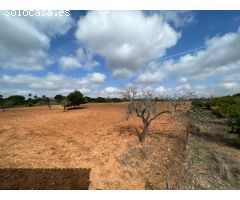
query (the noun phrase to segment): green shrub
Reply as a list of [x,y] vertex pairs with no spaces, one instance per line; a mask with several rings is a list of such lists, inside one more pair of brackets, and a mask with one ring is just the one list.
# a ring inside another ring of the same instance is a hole
[[12,95],[14,96],[9,96],[7,99],[7,100],[12,102],[12,106],[13,104],[14,106],[17,105],[21,105],[25,104],[25,97],[20,95]]
[[211,100],[211,104],[212,106],[216,106],[223,107],[235,104],[237,103],[234,97],[230,96],[225,96],[223,97],[216,97]]
[[84,103],[84,101],[83,94],[79,91],[75,90],[75,91],[71,93],[67,96],[67,100],[70,102],[71,106],[75,106],[74,107]]
[[215,107],[211,107],[212,113],[218,117],[221,118],[225,117],[224,116],[223,112],[221,108],[222,107],[217,106]]
[[194,99],[196,100],[192,100],[192,106],[195,107],[202,107],[203,105],[203,101],[199,99]]
[[228,123],[231,127],[231,133],[240,134],[240,105],[232,105],[227,108],[226,117],[228,121]]

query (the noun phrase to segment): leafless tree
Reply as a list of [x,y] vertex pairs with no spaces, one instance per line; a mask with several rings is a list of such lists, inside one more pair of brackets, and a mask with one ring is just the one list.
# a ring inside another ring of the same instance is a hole
[[203,121],[204,117],[203,113],[196,109],[191,106],[190,100],[194,97],[194,93],[190,92],[185,94],[177,95],[171,97],[167,96],[160,99],[164,99],[164,103],[160,107],[160,103],[156,102],[152,90],[144,90],[138,91],[136,86],[131,86],[127,91],[123,93],[124,98],[127,98],[129,102],[127,109],[127,119],[134,114],[141,119],[143,124],[143,128],[142,132],[138,136],[140,142],[144,142],[145,138],[149,131],[149,127],[152,121],[156,119],[160,116],[164,114],[169,114],[174,117],[174,121],[181,121],[185,119],[191,119],[191,122],[195,124]]

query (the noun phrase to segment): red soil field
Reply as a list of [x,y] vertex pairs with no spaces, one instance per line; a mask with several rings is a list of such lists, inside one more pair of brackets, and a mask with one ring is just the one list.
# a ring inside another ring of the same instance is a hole
[[83,105],[78,109],[73,109],[63,112],[62,106],[53,106],[50,111],[47,106],[41,106],[9,109],[4,112],[0,111],[0,168],[25,168],[29,169],[48,168],[91,168],[90,179],[91,183],[89,189],[166,189],[167,185],[172,188],[178,188],[178,183],[181,173],[183,156],[185,149],[185,127],[178,124],[173,124],[170,117],[167,114],[160,117],[152,123],[150,130],[150,134],[142,145],[139,141],[135,133],[141,129],[141,123],[138,118],[134,117],[127,121],[125,119],[126,103],[113,103],[111,104],[87,104]]

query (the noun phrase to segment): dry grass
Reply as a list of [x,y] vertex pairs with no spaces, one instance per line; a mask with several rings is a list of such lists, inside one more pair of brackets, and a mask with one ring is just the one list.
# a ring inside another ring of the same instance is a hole
[[190,134],[189,138],[187,154],[187,159],[185,171],[181,183],[181,189],[240,189],[240,159],[239,146],[236,140],[233,144],[234,139],[229,142],[229,133],[228,129],[225,125],[212,123],[208,129],[209,130],[203,130],[201,127],[198,134]]

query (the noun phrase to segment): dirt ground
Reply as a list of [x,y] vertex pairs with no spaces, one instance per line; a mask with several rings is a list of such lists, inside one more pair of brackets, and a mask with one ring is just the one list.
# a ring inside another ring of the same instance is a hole
[[135,133],[141,129],[141,124],[135,116],[126,122],[124,115],[126,107],[125,103],[114,103],[110,104],[85,104],[78,109],[74,109],[63,112],[62,106],[53,106],[50,111],[47,106],[41,106],[21,108],[9,109],[4,112],[0,111],[0,169],[13,168],[37,169],[52,168],[56,169],[75,168],[91,168],[90,179],[91,183],[89,189],[155,189],[178,188],[178,183],[182,168],[183,153],[185,149],[185,131],[184,126],[175,124],[170,126],[171,118],[166,115],[162,116],[151,124],[150,135],[143,144],[140,144]]

